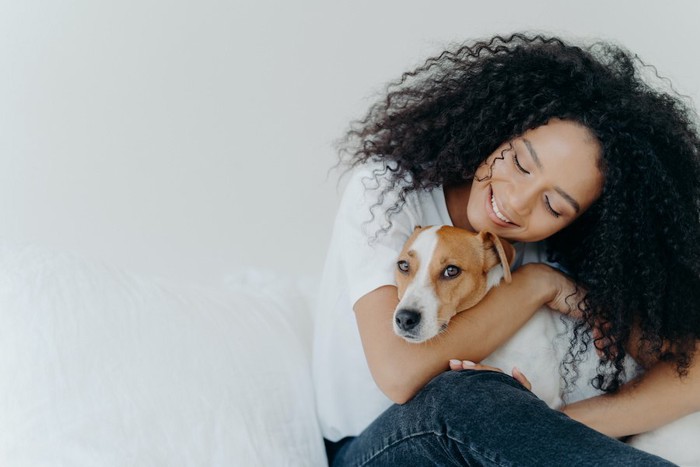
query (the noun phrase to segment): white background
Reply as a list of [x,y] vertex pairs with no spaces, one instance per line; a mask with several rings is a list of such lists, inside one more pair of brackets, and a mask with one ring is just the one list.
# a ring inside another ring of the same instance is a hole
[[698,58],[700,2],[692,1],[472,1],[303,1],[131,0],[1,1],[0,15],[0,240],[34,243],[85,254],[140,273],[199,283],[216,282],[228,272],[253,267],[307,275],[319,275],[337,201],[337,172],[326,173],[337,161],[333,146],[352,119],[361,117],[386,84],[451,42],[521,30],[549,32],[573,39],[610,39],[634,51],[673,81],[676,89],[700,102],[700,64]]

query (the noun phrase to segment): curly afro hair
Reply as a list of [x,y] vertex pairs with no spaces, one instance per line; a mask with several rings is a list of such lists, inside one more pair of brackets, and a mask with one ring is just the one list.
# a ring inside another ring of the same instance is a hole
[[[579,307],[585,318],[576,326],[566,366],[575,365],[577,358],[593,341],[590,328],[600,321],[608,323],[600,328],[607,364],[600,363],[596,386],[614,392],[622,382],[625,347],[635,329],[641,330],[640,351],[655,359],[675,361],[680,376],[687,374],[700,333],[700,143],[696,113],[682,98],[646,82],[641,75],[650,68],[622,48],[601,42],[582,48],[554,38],[517,34],[466,44],[433,57],[388,86],[386,96],[372,106],[364,118],[354,122],[340,143],[341,160],[352,167],[376,159],[392,162],[385,174],[391,181],[386,190],[399,190],[399,203],[409,191],[471,181],[479,164],[501,144],[554,118],[576,121],[589,129],[602,145],[601,169],[605,179],[602,196],[574,223],[546,240],[550,259],[559,262],[577,283],[589,290]],[[387,218],[402,207],[398,205],[387,212]]]

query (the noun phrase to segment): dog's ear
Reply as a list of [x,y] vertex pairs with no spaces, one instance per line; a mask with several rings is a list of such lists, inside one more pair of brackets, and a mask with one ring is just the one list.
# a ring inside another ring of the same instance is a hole
[[414,231],[422,228],[422,226],[418,225],[417,224],[414,228]]
[[513,262],[515,257],[515,248],[508,242],[499,238],[498,236],[488,231],[481,231],[478,235],[481,239],[483,246],[485,255],[484,268],[484,272],[488,271],[493,267],[500,263],[503,267],[504,271],[504,278],[507,284],[511,282],[511,277],[510,266]]

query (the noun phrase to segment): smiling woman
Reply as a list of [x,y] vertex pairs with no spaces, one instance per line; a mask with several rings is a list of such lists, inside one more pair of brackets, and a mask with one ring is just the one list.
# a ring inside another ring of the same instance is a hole
[[[532,242],[543,240],[570,224],[597,199],[602,190],[603,176],[600,169],[601,153],[600,145],[587,128],[570,120],[553,119],[546,124],[526,132],[522,136],[503,144],[492,153],[477,170],[472,181],[465,182],[470,188],[469,192],[457,190],[457,196],[449,197],[448,207],[451,216],[459,217],[459,213],[466,205],[467,214],[456,226],[474,231],[489,230],[502,237],[514,241]],[[448,197],[454,187],[445,188]]]
[[[353,172],[340,206],[323,276],[317,314],[314,371],[319,415],[324,435],[331,443],[330,454],[340,447],[333,464],[446,464],[457,460],[467,465],[495,462],[534,465],[571,462],[592,465],[664,465],[664,461],[612,439],[652,430],[700,409],[700,373],[694,363],[700,328],[700,147],[696,114],[672,93],[662,93],[641,79],[643,64],[631,54],[611,44],[571,45],[559,39],[519,34],[471,43],[429,59],[419,68],[405,73],[348,133],[340,148]],[[398,255],[416,225],[452,224],[473,231],[488,230],[517,244],[511,283],[492,289],[480,303],[452,318],[447,331],[421,344],[405,342],[392,331],[392,316],[398,303],[394,272]],[[543,305],[578,318],[563,373],[574,372],[583,352],[594,343],[604,357],[594,383],[606,393],[553,411],[509,376],[473,370],[449,374],[449,359],[480,362],[512,336]],[[622,363],[629,354],[645,365],[647,371],[634,383],[626,384]]]

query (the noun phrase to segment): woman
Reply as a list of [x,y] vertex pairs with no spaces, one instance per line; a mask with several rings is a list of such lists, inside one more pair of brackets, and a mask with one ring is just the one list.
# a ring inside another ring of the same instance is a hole
[[[314,361],[319,416],[333,465],[549,464],[574,462],[592,465],[662,465],[665,461],[634,449],[614,439],[647,431],[700,409],[700,371],[693,361],[700,337],[700,143],[693,112],[679,100],[642,82],[636,60],[619,48],[601,43],[585,49],[555,39],[517,35],[470,44],[430,59],[390,87],[388,95],[348,132],[343,149],[354,171],[340,205],[319,296]],[[445,333],[423,344],[410,344],[393,334],[391,316],[398,301],[393,277],[397,254],[415,225],[450,224],[474,231],[487,229],[516,244],[518,255],[512,282],[493,289],[481,303],[453,319]],[[504,342],[543,304],[581,318],[575,330],[566,369],[575,374],[577,357],[593,342],[605,361],[595,382],[606,394],[553,411],[528,391],[526,377],[482,370],[476,363]],[[623,384],[622,359],[629,353],[647,370],[636,382]]]

